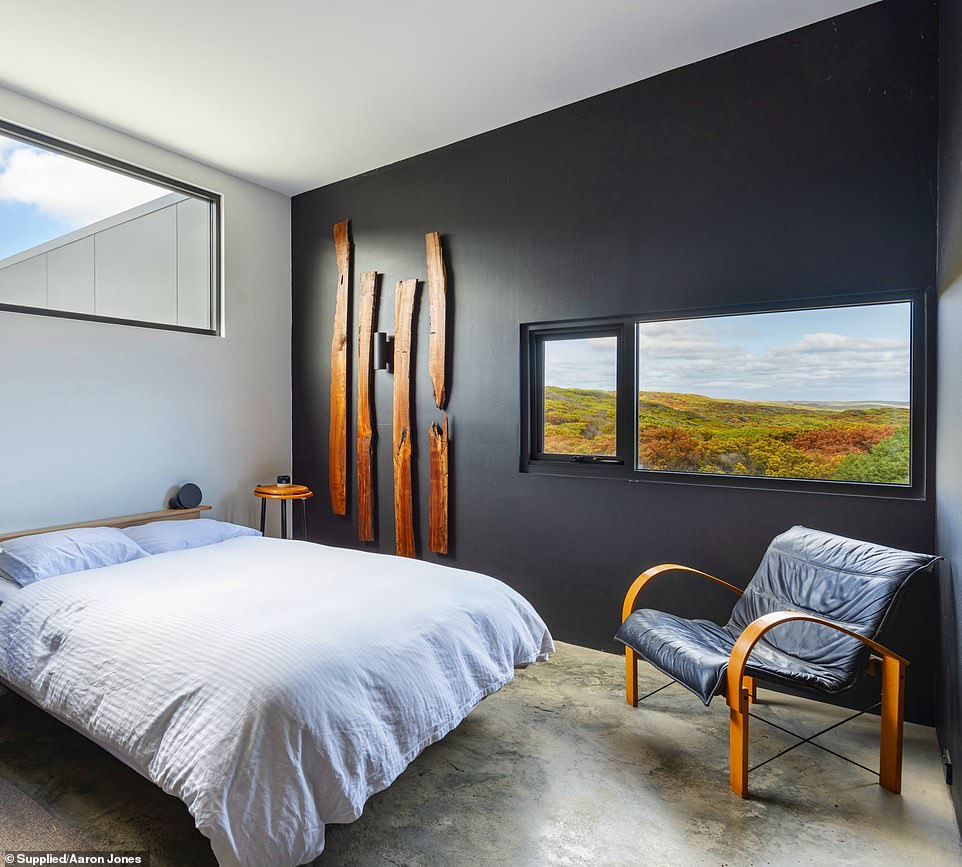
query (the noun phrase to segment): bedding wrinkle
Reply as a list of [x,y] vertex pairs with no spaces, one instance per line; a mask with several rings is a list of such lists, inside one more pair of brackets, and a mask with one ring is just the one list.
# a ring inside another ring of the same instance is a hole
[[545,658],[554,648],[545,624],[525,599],[497,579],[424,562],[288,540],[243,537],[192,549],[176,550],[86,572],[50,578],[24,588],[0,608],[0,675],[37,703],[91,735],[169,793],[183,800],[223,867],[295,867],[315,859],[323,851],[325,823],[358,819],[369,796],[390,785],[420,751],[452,730],[477,703],[512,679],[515,667]]

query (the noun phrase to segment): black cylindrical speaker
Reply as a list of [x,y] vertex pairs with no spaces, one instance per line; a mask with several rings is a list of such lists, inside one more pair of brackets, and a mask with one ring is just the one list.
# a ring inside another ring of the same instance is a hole
[[202,498],[202,493],[200,488],[195,484],[191,483],[187,483],[180,488],[178,492],[170,501],[169,506],[173,509],[191,509],[200,505]]

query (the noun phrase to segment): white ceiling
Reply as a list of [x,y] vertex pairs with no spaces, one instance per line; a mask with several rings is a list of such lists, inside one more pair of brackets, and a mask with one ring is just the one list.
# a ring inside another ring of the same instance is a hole
[[290,195],[348,177],[542,112],[874,2],[870,0],[463,0],[275,0],[269,3],[246,0],[49,0],[4,4],[0,46],[0,84]]

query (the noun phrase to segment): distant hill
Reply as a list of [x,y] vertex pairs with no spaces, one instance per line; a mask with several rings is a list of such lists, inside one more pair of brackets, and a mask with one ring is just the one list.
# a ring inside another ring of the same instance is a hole
[[[640,468],[685,472],[907,484],[909,480],[909,407],[898,402],[830,401],[773,402],[718,399],[696,394],[642,391],[638,399],[638,453]],[[617,449],[615,392],[549,387],[545,389],[544,449],[547,453],[614,455]]]
[[863,401],[771,401],[771,403],[793,406],[820,407],[830,409],[849,409],[882,407],[908,409],[910,403],[899,401],[877,401],[873,402]]

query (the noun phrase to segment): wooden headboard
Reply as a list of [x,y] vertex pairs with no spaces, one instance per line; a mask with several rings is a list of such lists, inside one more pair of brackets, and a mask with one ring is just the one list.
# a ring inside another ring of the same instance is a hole
[[136,526],[162,520],[181,520],[198,518],[201,512],[211,509],[210,505],[201,505],[190,509],[167,509],[151,512],[116,517],[112,518],[19,531],[0,535],[0,542],[24,536],[32,535],[60,530],[93,527],[107,527],[122,528]]

